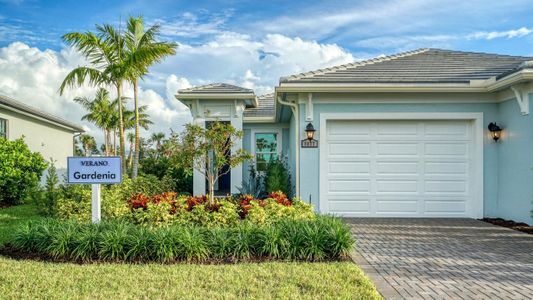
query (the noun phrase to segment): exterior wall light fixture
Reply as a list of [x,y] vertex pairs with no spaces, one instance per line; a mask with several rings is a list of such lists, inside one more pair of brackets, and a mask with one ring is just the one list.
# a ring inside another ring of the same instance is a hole
[[501,137],[502,128],[494,122],[492,122],[488,125],[488,129],[490,132],[494,141],[497,142]]
[[302,140],[301,143],[301,147],[304,148],[318,148],[318,141],[314,139],[314,135],[316,131],[312,123],[308,123],[305,130],[306,135],[307,139]]

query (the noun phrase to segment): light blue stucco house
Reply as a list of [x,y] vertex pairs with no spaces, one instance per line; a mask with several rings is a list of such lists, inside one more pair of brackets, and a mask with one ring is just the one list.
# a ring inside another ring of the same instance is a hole
[[[241,146],[256,156],[254,163],[259,170],[272,155],[281,155],[287,159],[292,174],[294,189],[299,197],[313,204],[318,211],[346,216],[369,217],[499,217],[532,223],[531,213],[533,197],[533,118],[530,114],[529,102],[533,95],[533,58],[435,49],[420,49],[412,51],[281,78],[273,94],[258,96],[251,90],[227,84],[214,84],[178,91],[176,98],[189,106],[195,123],[202,126],[213,120],[227,121],[246,133]],[[231,169],[230,175],[219,183],[219,189],[234,193],[248,175],[249,164]],[[205,181],[202,176],[194,176],[194,194],[205,193]],[[314,144],[306,141],[306,126],[313,124],[317,147],[305,147]],[[488,130],[489,123],[496,123],[503,131],[497,132]],[[493,139],[498,133],[501,137],[497,142]]]

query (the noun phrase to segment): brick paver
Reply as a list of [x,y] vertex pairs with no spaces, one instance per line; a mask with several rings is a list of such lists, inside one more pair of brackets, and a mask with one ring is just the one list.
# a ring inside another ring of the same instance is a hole
[[396,218],[378,219],[354,219],[347,219],[357,240],[358,262],[376,283],[378,288],[386,298],[429,299],[533,299],[533,236],[471,219],[400,219]]

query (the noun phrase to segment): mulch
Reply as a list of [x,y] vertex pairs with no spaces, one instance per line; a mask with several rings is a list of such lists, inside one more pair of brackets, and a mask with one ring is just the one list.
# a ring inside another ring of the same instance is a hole
[[530,234],[533,234],[533,227],[526,223],[520,222],[516,222],[511,220],[507,220],[500,218],[484,218],[479,220],[490,223],[494,225],[510,228],[512,229]]

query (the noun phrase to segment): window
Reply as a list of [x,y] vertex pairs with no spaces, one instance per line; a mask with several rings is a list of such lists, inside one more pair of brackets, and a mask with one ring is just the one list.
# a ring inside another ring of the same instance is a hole
[[0,137],[7,138],[7,120],[5,119],[1,119],[0,117]]
[[266,167],[269,162],[278,158],[278,133],[255,133],[255,147],[256,167],[257,171],[265,171]]

